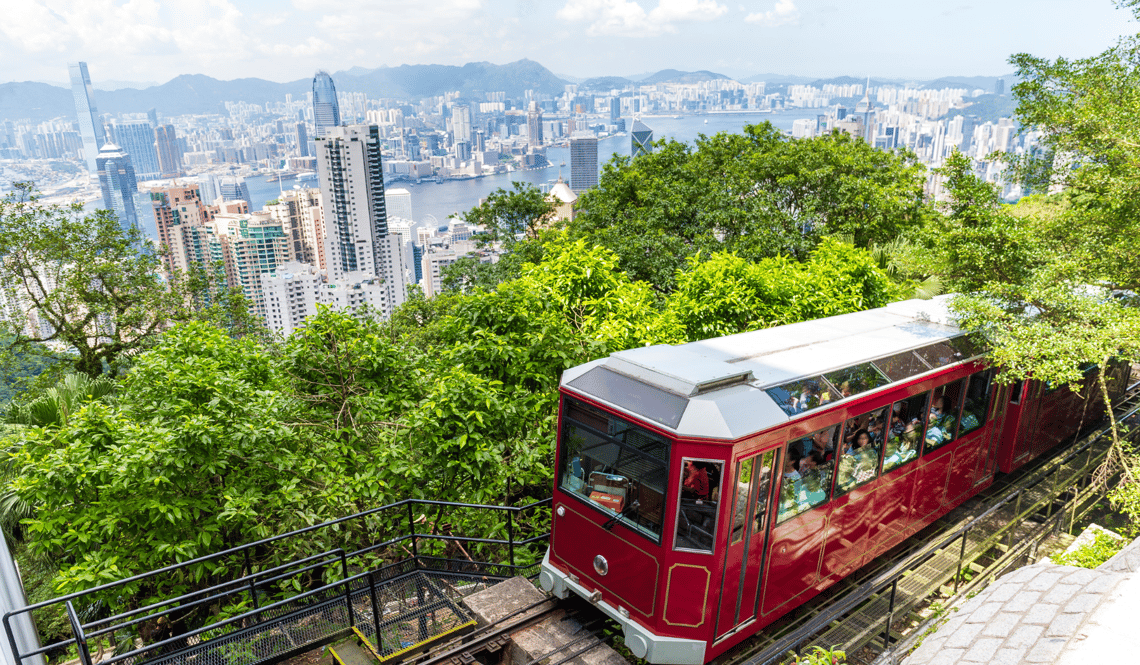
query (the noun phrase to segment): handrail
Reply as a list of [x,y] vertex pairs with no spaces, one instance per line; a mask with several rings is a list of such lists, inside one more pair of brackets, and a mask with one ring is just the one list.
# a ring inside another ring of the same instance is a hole
[[553,498],[547,498],[522,506],[498,506],[478,504],[454,503],[422,499],[405,499],[340,518],[313,525],[199,557],[94,587],[30,605],[7,614],[21,614],[65,601],[70,600],[152,577],[162,573],[174,571],[197,563],[201,563],[321,529],[376,514],[383,511],[408,505],[425,504],[520,512],[551,502]]

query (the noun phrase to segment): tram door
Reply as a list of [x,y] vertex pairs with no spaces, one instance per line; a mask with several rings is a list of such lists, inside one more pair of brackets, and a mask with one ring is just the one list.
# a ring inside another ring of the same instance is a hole
[[752,620],[755,616],[768,528],[769,505],[776,451],[769,451],[737,462],[734,471],[732,484],[725,487],[726,499],[730,499],[731,519],[728,530],[716,632],[717,638],[730,634],[738,627]]

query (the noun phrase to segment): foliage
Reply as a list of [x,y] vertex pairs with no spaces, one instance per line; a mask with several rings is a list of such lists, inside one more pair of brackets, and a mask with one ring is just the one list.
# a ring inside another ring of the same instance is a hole
[[[1136,223],[1140,218],[1140,203],[1135,195],[1140,179],[1136,165],[1140,157],[1140,35],[1124,37],[1106,51],[1088,58],[1051,60],[1022,52],[1011,57],[1021,81],[1012,88],[1017,100],[1017,118],[1024,125],[1040,131],[1043,150],[1014,161],[1013,177],[1034,182],[1039,190],[1054,184],[1067,188],[1072,210],[1061,229],[1080,250],[1079,261],[1093,266],[1116,286],[1134,289],[1140,286],[1140,267],[1134,259],[1140,252],[1140,234]],[[1134,1],[1121,3],[1140,17],[1140,7]]]
[[824,239],[806,263],[800,264],[781,256],[752,263],[731,254],[719,253],[702,262],[699,256],[691,259],[689,269],[677,275],[677,289],[668,297],[668,305],[690,341],[802,321],[882,306],[893,299],[890,281],[878,268],[870,253],[833,239]]
[[[42,204],[27,183],[17,183],[13,191],[0,202],[0,254],[5,257],[0,285],[10,306],[8,328],[16,334],[16,347],[23,349],[32,344],[54,343],[76,354],[75,369],[94,377],[138,350],[160,332],[167,319],[165,314],[176,307],[178,297],[157,278],[160,268],[157,256],[138,250],[142,242],[141,232],[134,228],[124,232],[112,213],[102,210],[82,218],[80,205],[63,206]],[[38,320],[40,325],[29,325],[29,320]]]
[[789,662],[795,665],[839,665],[846,662],[846,653],[834,647],[830,650],[820,646],[811,646],[806,654],[800,655],[793,652],[788,653],[793,659]]
[[66,425],[71,415],[88,402],[106,397],[115,390],[115,382],[110,378],[105,376],[94,378],[81,374],[68,374],[63,377],[57,385],[44,391],[33,399],[27,401],[10,403],[4,417],[4,421],[13,424],[40,427],[57,427]]
[[789,139],[768,123],[745,126],[743,134],[721,134],[700,137],[693,146],[673,141],[659,142],[655,151],[636,160],[616,157],[604,167],[598,186],[583,194],[579,201],[580,213],[570,225],[572,235],[612,249],[619,256],[622,267],[634,280],[647,281],[661,292],[672,291],[676,274],[693,255],[728,251],[750,261],[782,255],[805,259],[824,234],[849,234],[860,248],[884,242],[920,225],[930,214],[923,197],[924,169],[910,153],[875,150],[864,142],[839,133],[811,139]]
[[[28,429],[14,460],[21,472],[11,485],[21,499],[42,507],[25,526],[35,552],[57,556],[64,566],[55,583],[58,592],[73,591],[191,558],[296,526],[302,488],[312,482],[300,471],[303,442],[284,425],[286,400],[276,389],[282,381],[269,356],[253,340],[233,340],[214,327],[194,322],[170,330],[153,351],[140,355],[114,404],[92,402],[71,415],[65,427]],[[159,588],[127,587],[122,594],[172,593],[190,588],[212,571],[213,563],[192,565],[187,578],[166,582]]]
[[990,283],[1019,283],[1024,281],[1042,260],[1034,229],[1026,217],[1013,215],[1003,209],[996,186],[986,182],[974,173],[972,161],[956,149],[944,166],[936,171],[944,180],[950,199],[942,206],[946,213],[925,229],[928,239],[929,255],[938,265],[937,271],[952,290],[968,293],[975,292]]
[[538,188],[532,184],[514,180],[511,190],[499,188],[478,205],[459,217],[467,224],[485,226],[492,240],[514,241],[519,235],[536,240],[540,228],[554,212],[554,204],[546,200],[546,195]]
[[1051,557],[1055,564],[1094,569],[1112,557],[1126,545],[1128,541],[1114,534],[1105,531],[1097,530],[1092,541],[1081,545],[1072,551]]

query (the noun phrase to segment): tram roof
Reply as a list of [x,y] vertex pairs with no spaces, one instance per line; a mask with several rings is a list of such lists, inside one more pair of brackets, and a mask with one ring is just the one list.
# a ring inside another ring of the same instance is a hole
[[[867,376],[866,391],[968,359],[974,352],[949,341],[962,336],[947,305],[949,295],[927,300],[910,300],[890,304],[885,307],[673,346],[659,345],[626,350],[565,371],[562,385],[687,437],[736,439],[789,421],[812,409],[797,410],[788,405],[793,386],[818,385],[823,391],[836,390],[837,376]],[[903,357],[910,368],[894,371],[884,362]]]

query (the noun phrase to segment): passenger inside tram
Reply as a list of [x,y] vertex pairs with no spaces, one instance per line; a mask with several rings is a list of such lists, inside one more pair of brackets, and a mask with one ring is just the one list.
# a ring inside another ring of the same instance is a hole
[[680,503],[678,512],[675,548],[711,552],[715,536],[721,469],[721,463],[684,459],[680,485]]

